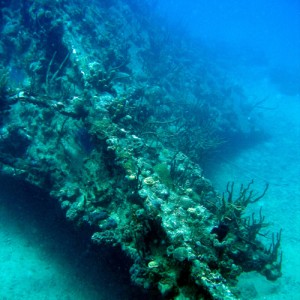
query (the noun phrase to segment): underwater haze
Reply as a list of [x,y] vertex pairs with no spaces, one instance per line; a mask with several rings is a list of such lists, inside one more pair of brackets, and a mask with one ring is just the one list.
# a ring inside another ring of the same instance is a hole
[[210,1],[185,1],[176,0],[172,1],[157,1],[157,10],[173,24],[175,31],[177,26],[184,28],[186,33],[200,39],[206,45],[226,60],[234,60],[233,64],[245,62],[246,59],[250,65],[267,65],[270,79],[285,93],[299,94],[300,90],[300,29],[300,1],[296,0],[280,1],[282,0],[252,1],[237,1],[233,0],[227,1],[220,1],[216,0]]
[[39,299],[55,300],[194,299],[263,300],[300,299],[300,0],[212,0],[208,1],[176,0],[72,0],[40,1],[14,0],[0,2],[0,300]]
[[[282,0],[250,1],[237,1],[233,0],[225,1],[219,1],[215,0],[209,1],[184,1],[176,0],[174,1],[158,1],[159,10],[167,16],[173,24],[182,24],[188,33],[201,39],[208,44],[209,43],[227,46],[236,51],[243,50],[259,54],[272,66],[281,66],[299,69],[300,65],[300,57],[299,53],[300,41],[299,26],[300,28],[300,2],[296,0],[280,1]],[[223,49],[219,49],[221,53]]]

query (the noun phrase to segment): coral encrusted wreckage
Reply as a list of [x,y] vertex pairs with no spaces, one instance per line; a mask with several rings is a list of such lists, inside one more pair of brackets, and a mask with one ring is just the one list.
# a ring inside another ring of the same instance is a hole
[[122,249],[132,261],[130,275],[134,284],[165,299],[238,299],[234,286],[241,272],[258,271],[272,281],[281,276],[280,231],[266,246],[262,243],[266,225],[262,211],[247,217],[246,207],[263,197],[269,187],[260,193],[253,192],[253,182],[239,188],[229,183],[223,196],[217,193],[209,180],[204,177],[200,165],[213,151],[238,138],[261,137],[260,129],[249,123],[235,99],[244,96],[241,88],[233,87],[197,42],[179,36],[166,26],[159,26],[160,18],[138,1],[91,1],[89,6],[81,1],[1,1],[0,82],[0,160],[2,174],[24,180],[45,190],[58,201],[67,218],[77,226],[89,226],[93,231],[91,238],[94,243]]

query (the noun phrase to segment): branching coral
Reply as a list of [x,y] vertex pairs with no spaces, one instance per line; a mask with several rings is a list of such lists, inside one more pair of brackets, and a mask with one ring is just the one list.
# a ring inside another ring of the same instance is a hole
[[[267,237],[268,232],[262,234],[261,230],[267,227],[269,224],[265,223],[265,218],[262,214],[262,208],[259,212],[259,218],[256,220],[254,212],[250,217],[244,215],[249,204],[255,203],[265,196],[269,186],[267,183],[261,194],[255,194],[251,187],[253,184],[253,179],[246,187],[241,185],[238,196],[234,199],[234,182],[228,183],[226,188],[227,198],[224,193],[217,209],[217,214],[221,223],[211,231],[217,235],[219,241],[229,241],[230,247],[235,250],[226,251],[227,255],[237,262],[243,267],[245,271],[256,270],[262,273],[269,279],[273,280],[281,276],[282,253],[278,258],[281,239],[281,231],[277,234],[276,243],[273,233],[271,247],[267,250],[262,243],[258,240],[258,236]],[[257,257],[256,263],[251,260],[254,253]]]

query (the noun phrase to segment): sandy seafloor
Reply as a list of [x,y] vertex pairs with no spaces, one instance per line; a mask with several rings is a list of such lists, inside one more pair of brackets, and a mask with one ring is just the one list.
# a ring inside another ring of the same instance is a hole
[[[269,229],[275,232],[283,228],[281,247],[283,252],[282,277],[274,282],[267,281],[265,278],[254,273],[242,274],[239,285],[243,293],[242,299],[270,299],[274,300],[284,299],[295,300],[300,299],[300,192],[300,95],[289,96],[281,93],[269,81],[260,70],[253,70],[253,74],[246,78],[239,76],[239,82],[246,90],[247,96],[259,99],[268,99],[261,105],[267,109],[261,109],[261,122],[268,133],[272,134],[269,140],[247,149],[228,159],[220,154],[220,160],[214,166],[208,176],[219,190],[223,191],[228,181],[234,181],[237,187],[240,183],[247,183],[254,178],[254,188],[261,191],[267,181],[270,185],[269,190],[264,198],[251,207],[252,211],[258,213],[261,206],[267,222],[271,222]],[[242,70],[243,75],[252,72]],[[263,239],[267,243],[271,242]]]
[[[75,233],[58,216],[52,205],[47,205],[42,208],[38,204],[42,195],[33,196],[32,192],[19,185],[14,185],[1,179],[0,190],[0,300],[37,299],[51,300],[55,299],[72,300],[88,299],[145,299],[138,295],[133,296],[128,279],[123,276],[124,272],[115,265],[111,267],[110,261],[115,258],[103,253],[97,260],[86,245],[86,241],[80,242]],[[211,170],[206,174],[221,193],[224,189],[228,180],[234,180],[236,184],[249,182],[251,178],[255,180],[254,188],[263,189],[265,182],[270,182],[270,187],[266,196],[252,207],[256,212],[262,206],[266,220],[272,223],[271,229],[276,231],[283,227],[282,244],[283,256],[282,277],[273,283],[255,273],[243,274],[240,279],[239,286],[243,292],[241,299],[290,299],[300,299],[300,159],[300,96],[289,96],[281,94],[264,76],[258,77],[254,74],[253,78],[239,79],[240,83],[245,87],[249,96],[268,97],[265,105],[274,109],[261,111],[262,117],[260,121],[272,135],[270,139],[253,147],[244,150],[231,157],[225,157],[220,153],[218,161],[211,165]]]

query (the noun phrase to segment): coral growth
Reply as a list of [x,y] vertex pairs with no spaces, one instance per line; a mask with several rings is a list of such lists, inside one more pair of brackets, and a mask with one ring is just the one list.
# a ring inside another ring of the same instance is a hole
[[[267,225],[261,211],[258,217],[245,215],[247,206],[263,197],[268,187],[258,197],[252,190],[252,183],[241,187],[238,197],[234,197],[234,183],[229,183],[223,197],[217,194],[209,180],[204,177],[199,163],[207,159],[214,150],[222,146],[225,138],[236,134],[249,137],[254,132],[244,131],[245,125],[237,121],[244,117],[234,110],[232,92],[229,82],[220,84],[216,70],[204,57],[198,59],[201,47],[191,40],[185,39],[160,29],[159,22],[144,6],[133,1],[117,1],[93,4],[83,9],[76,7],[82,1],[20,1],[18,8],[8,3],[2,10],[2,55],[9,58],[0,75],[0,112],[1,116],[0,155],[1,172],[9,176],[15,176],[47,190],[60,204],[68,220],[79,226],[89,226],[93,232],[92,241],[97,244],[118,245],[133,260],[130,274],[133,282],[140,287],[169,299],[184,297],[188,299],[236,299],[231,290],[241,272],[255,270],[274,280],[280,276],[281,258],[278,262],[281,232],[274,236],[270,248],[266,249],[257,237],[266,235],[263,231]],[[25,76],[21,83],[11,85],[6,70],[21,69]]]

